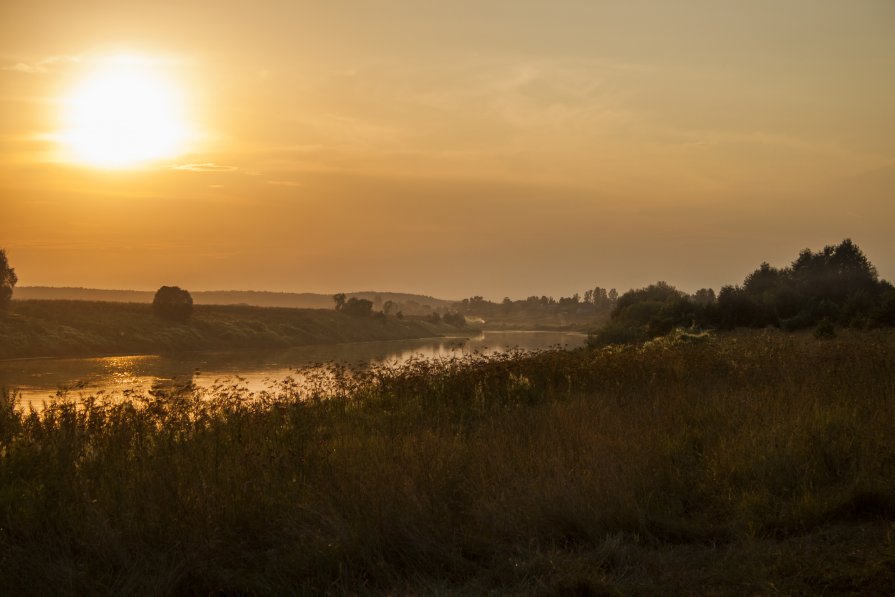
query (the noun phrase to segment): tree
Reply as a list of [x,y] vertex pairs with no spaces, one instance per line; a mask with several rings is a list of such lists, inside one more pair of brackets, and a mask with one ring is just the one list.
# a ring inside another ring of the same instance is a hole
[[153,311],[156,316],[160,318],[183,323],[189,320],[193,310],[193,301],[189,292],[176,286],[171,287],[167,286],[162,286],[156,293],[152,305]]
[[692,298],[695,303],[703,306],[715,304],[716,299],[715,291],[711,288],[701,288],[695,293]]
[[360,299],[351,297],[340,307],[342,308],[336,307],[343,313],[357,317],[366,317],[371,315],[373,305],[372,301],[365,299]]
[[806,296],[817,299],[827,299],[840,304],[848,295],[858,290],[863,290],[877,296],[882,290],[879,284],[877,271],[860,249],[849,239],[845,239],[838,245],[825,246],[823,250],[815,253],[806,248],[792,264],[791,271],[798,290]]
[[652,303],[658,307],[667,302],[670,302],[685,295],[673,286],[664,281],[660,281],[644,288],[630,290],[617,299],[615,308],[612,314],[613,319],[623,317],[628,309],[636,305],[647,303]]
[[592,301],[596,309],[604,309],[613,306],[614,302],[609,300],[609,296],[607,290],[604,288],[597,286],[592,290]]
[[510,313],[513,308],[513,301],[508,297],[504,297],[504,298],[501,304],[502,311],[506,314]]
[[13,289],[18,280],[14,270],[9,265],[5,251],[6,250],[0,249],[0,310],[5,309],[8,305],[12,297]]
[[613,321],[646,328],[648,338],[667,334],[676,326],[685,326],[693,323],[697,315],[696,310],[686,294],[663,281],[642,288],[628,291],[618,299],[611,315]]
[[756,298],[761,298],[764,294],[781,286],[786,281],[787,272],[779,270],[770,266],[766,261],[760,264],[759,268],[745,278],[743,285],[744,291]]
[[345,305],[346,301],[346,297],[345,293],[338,293],[333,295],[333,299],[335,303],[335,310],[340,311]]

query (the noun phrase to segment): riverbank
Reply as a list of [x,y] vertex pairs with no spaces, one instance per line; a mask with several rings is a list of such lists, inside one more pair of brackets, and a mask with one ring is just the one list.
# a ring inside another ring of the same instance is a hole
[[895,333],[844,333],[832,340],[761,330],[679,341],[661,340],[640,346],[409,362],[403,367],[380,366],[353,377],[335,371],[309,390],[288,386],[255,402],[229,387],[207,394],[172,391],[122,403],[60,403],[34,416],[14,410],[9,395],[0,404],[0,572],[10,593],[521,595],[702,594],[888,594],[895,583]]
[[155,318],[148,304],[55,300],[13,301],[8,313],[0,317],[0,359],[44,357],[79,357],[138,354],[154,354],[190,351],[225,351],[270,350],[318,344],[408,339],[458,334],[465,331],[443,323],[435,324],[422,319],[355,317],[334,310],[212,305],[195,305],[192,319],[186,324],[173,323]]
[[195,388],[210,389],[226,378],[257,393],[294,376],[297,371],[323,363],[342,363],[353,366],[369,363],[390,363],[398,366],[410,359],[450,357],[475,352],[486,354],[511,349],[537,351],[556,347],[577,348],[585,345],[586,335],[573,333],[536,332],[486,332],[425,338],[309,345],[284,349],[225,352],[179,352],[166,355],[148,355],[97,357],[9,359],[0,361],[0,386],[18,392],[20,404],[42,408],[48,397],[70,388],[72,398],[98,393],[112,397],[138,393],[155,387],[190,382]]

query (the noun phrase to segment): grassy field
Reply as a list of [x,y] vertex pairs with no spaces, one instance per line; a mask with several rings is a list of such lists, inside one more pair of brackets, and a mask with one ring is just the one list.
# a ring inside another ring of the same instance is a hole
[[276,395],[248,396],[237,388],[219,388],[210,396],[190,390],[117,404],[60,402],[39,414],[16,411],[8,394],[0,411],[0,577],[8,594],[323,594],[460,595],[889,594],[895,577],[895,334],[848,333],[831,340],[758,331],[689,341],[662,340],[644,346],[416,362],[353,374],[339,368],[320,373],[301,389],[286,380]]
[[181,324],[164,321],[153,316],[150,305],[131,303],[27,300],[13,302],[9,313],[0,317],[0,358],[113,355],[205,350],[223,351],[230,350],[270,349],[326,343],[417,338],[441,335],[456,330],[446,325],[435,325],[418,319],[386,320],[352,317],[335,311],[265,307],[196,305],[190,323]]

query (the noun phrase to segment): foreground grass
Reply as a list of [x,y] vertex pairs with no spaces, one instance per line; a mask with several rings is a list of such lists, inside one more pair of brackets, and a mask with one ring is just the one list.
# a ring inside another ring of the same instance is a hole
[[829,341],[759,332],[689,343],[656,343],[638,348],[479,357],[372,370],[352,376],[337,367],[299,387],[286,380],[277,395],[247,396],[236,387],[221,387],[208,397],[189,389],[120,404],[59,402],[41,413],[16,412],[7,394],[0,420],[0,577],[9,593],[19,593],[484,594],[580,595],[624,593],[657,594],[888,593],[895,579],[895,335],[860,334]]
[[353,317],[332,310],[213,305],[196,305],[190,322],[183,324],[164,321],[153,316],[151,306],[146,304],[56,300],[13,301],[9,314],[0,314],[0,358],[119,355],[183,351],[223,351],[257,349],[277,349],[314,344],[419,338],[458,332],[449,325],[435,325],[419,319],[387,320]]

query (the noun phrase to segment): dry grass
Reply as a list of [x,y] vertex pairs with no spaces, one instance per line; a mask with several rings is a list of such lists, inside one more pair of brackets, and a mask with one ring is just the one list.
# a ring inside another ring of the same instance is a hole
[[278,395],[248,396],[237,388],[219,387],[211,396],[185,390],[120,404],[60,402],[40,414],[15,411],[8,395],[0,419],[0,573],[10,591],[45,593],[325,593],[589,595],[623,593],[885,593],[895,581],[895,335],[882,333],[842,335],[836,341],[755,331],[723,337],[658,342],[642,347],[503,355],[383,367],[353,374],[336,367],[303,386],[285,383]]

